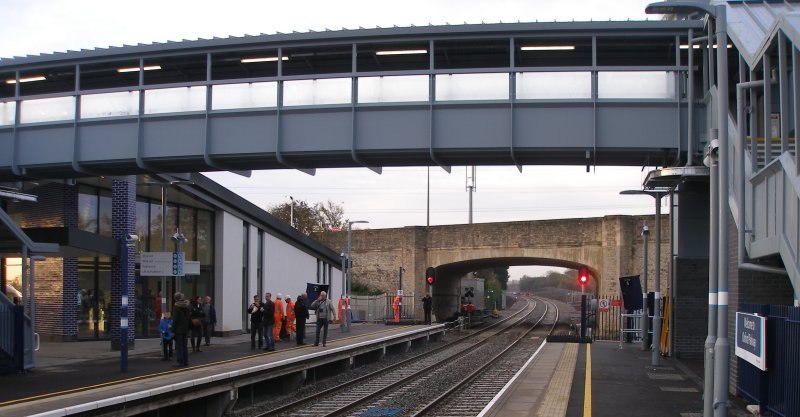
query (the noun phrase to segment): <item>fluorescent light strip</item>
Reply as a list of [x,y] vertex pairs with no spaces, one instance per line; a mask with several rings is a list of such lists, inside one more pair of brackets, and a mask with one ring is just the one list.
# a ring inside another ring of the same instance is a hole
[[[682,44],[681,46],[680,44],[680,49],[689,49],[689,48],[688,44]],[[699,49],[701,48],[701,45],[699,44],[694,44],[693,47],[693,49]],[[730,49],[734,46],[731,44],[727,44],[727,48]],[[715,50],[717,47],[716,43],[713,47]],[[706,46],[702,46],[704,49],[705,47]]]
[[[243,58],[241,59],[241,63],[250,63],[271,62],[277,62],[279,58],[277,57],[257,57],[255,58]],[[280,59],[283,61],[288,61],[290,57],[284,56],[283,55]]]
[[413,50],[390,50],[376,51],[376,55],[380,56],[403,55],[425,54],[429,53],[427,49],[415,49]]
[[[134,72],[138,72],[140,69],[140,67],[127,67],[125,68],[121,68],[117,69],[117,72],[121,73]],[[145,66],[142,68],[144,71],[159,70],[161,69],[160,65],[152,65],[150,66]]]
[[[43,81],[47,79],[43,76],[30,76],[28,77],[22,77],[19,79],[20,83],[32,82],[37,81]],[[16,84],[16,79],[8,79],[7,81],[6,79],[6,84]]]
[[574,50],[576,46],[572,45],[553,45],[549,46],[522,46],[521,49],[523,51],[555,51]]

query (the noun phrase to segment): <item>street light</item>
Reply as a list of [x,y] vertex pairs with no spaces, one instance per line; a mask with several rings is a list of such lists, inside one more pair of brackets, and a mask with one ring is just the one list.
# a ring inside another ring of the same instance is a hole
[[[709,309],[717,307],[717,328],[714,349],[713,365],[714,369],[713,380],[706,378],[704,389],[704,417],[726,417],[729,395],[729,373],[730,347],[728,339],[728,238],[729,208],[728,204],[729,186],[728,128],[729,112],[728,101],[729,93],[728,52],[726,47],[728,39],[726,3],[715,5],[685,1],[666,1],[649,4],[644,12],[657,14],[672,13],[703,13],[716,22],[717,90],[716,121],[719,142],[717,168],[718,191],[716,195],[710,194],[710,200],[717,199],[719,216],[717,225],[712,224],[710,232],[712,241],[716,235],[718,252],[709,254],[711,259],[716,261],[718,278],[716,303],[709,299]],[[709,394],[713,391],[713,400]],[[715,40],[709,39],[710,45]]]
[[[670,190],[662,189],[654,189],[652,190],[625,190],[620,192],[621,195],[648,195],[655,198],[655,204],[656,208],[655,213],[655,258],[654,297],[653,320],[653,337],[652,342],[653,346],[651,364],[653,366],[659,366],[660,362],[660,338],[661,328],[660,295],[660,263],[661,241],[661,198],[665,195],[669,194]],[[647,280],[645,271],[645,281],[644,285],[646,294]],[[646,312],[646,298],[642,309]],[[645,340],[644,344],[646,344],[646,333],[642,333]],[[647,234],[643,232],[643,237],[647,240]],[[646,324],[641,327],[646,330]],[[648,319],[645,315],[644,320]]]
[[349,302],[350,298],[352,275],[351,277],[352,261],[351,255],[352,239],[352,225],[359,223],[369,223],[368,221],[362,220],[357,220],[355,221],[348,221],[347,255],[347,260],[346,265],[347,269],[345,286],[346,308],[344,311],[345,316],[344,321],[346,324],[346,331],[350,333],[351,325],[351,321],[349,315]]

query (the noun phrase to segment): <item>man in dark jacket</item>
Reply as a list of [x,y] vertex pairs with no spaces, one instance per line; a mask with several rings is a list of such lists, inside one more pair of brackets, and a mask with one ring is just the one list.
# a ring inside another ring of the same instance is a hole
[[255,349],[256,345],[255,340],[257,334],[258,342],[258,349],[262,348],[263,314],[263,304],[261,303],[259,295],[254,295],[253,301],[248,307],[247,311],[250,316],[250,329],[251,349]]
[[190,319],[189,304],[182,293],[179,292],[174,295],[173,318],[173,327],[177,364],[173,366],[188,366],[188,351],[187,338],[190,327]]
[[424,324],[431,324],[432,320],[431,314],[432,308],[432,300],[431,296],[426,294],[422,299],[424,315]]
[[294,310],[296,321],[296,339],[297,345],[305,345],[304,341],[306,321],[309,317],[309,313],[306,302],[307,302],[307,296],[305,293],[301,293],[298,297],[294,305]]
[[269,351],[275,351],[275,340],[274,333],[275,319],[274,315],[275,311],[275,307],[274,303],[271,299],[271,293],[267,292],[265,294],[263,306],[263,320],[265,344],[264,350]]
[[209,346],[211,337],[213,333],[214,327],[217,322],[215,307],[211,302],[212,300],[210,296],[206,296],[202,307],[204,315],[203,318],[203,334],[205,341],[205,346]]

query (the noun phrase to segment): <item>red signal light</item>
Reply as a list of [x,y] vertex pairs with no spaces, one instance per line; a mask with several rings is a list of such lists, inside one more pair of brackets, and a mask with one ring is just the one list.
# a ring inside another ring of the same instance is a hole
[[428,267],[426,270],[426,281],[428,285],[433,285],[435,281],[435,279],[436,271],[434,267]]
[[588,268],[582,267],[579,269],[578,276],[578,280],[580,285],[582,286],[586,285],[589,281],[589,273],[587,269]]

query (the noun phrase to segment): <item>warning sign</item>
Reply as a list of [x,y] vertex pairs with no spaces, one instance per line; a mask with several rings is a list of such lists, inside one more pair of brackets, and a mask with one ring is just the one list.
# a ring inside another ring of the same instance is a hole
[[603,312],[607,312],[609,309],[609,300],[607,299],[599,299],[598,302],[598,307],[599,311]]

